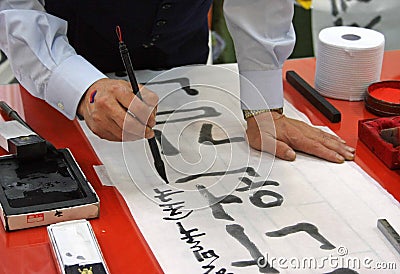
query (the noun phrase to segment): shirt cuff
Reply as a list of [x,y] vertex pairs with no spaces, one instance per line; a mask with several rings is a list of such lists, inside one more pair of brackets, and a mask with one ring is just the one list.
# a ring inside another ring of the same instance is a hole
[[274,109],[283,107],[284,102],[283,97],[283,88],[282,69],[275,69],[277,70],[259,71],[240,71],[240,88],[241,108],[244,109],[254,110],[265,109]]
[[71,120],[75,118],[78,105],[82,96],[91,85],[98,80],[107,77],[101,72],[81,56],[77,55],[73,55],[62,62],[53,72],[49,80],[45,96],[45,101],[58,110],[64,115]]

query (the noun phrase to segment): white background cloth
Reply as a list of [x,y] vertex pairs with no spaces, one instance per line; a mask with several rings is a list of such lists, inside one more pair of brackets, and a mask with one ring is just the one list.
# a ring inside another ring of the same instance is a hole
[[[315,53],[318,42],[318,33],[324,28],[334,26],[334,22],[341,18],[342,24],[349,26],[355,24],[361,27],[366,27],[379,17],[379,20],[376,24],[372,23],[372,29],[379,31],[385,36],[385,50],[391,50],[400,49],[400,30],[398,26],[400,25],[400,18],[398,14],[400,7],[400,1],[396,0],[382,0],[360,1],[353,0],[349,1],[339,0],[314,0],[312,4],[312,29],[314,45],[314,51]],[[332,2],[336,4],[338,13],[333,14]],[[344,2],[344,7],[341,3]]]

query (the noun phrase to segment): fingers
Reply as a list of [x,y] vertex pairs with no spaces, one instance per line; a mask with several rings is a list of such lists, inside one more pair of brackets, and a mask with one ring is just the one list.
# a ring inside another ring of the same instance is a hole
[[150,127],[154,127],[156,123],[155,118],[155,114],[154,110],[157,105],[158,101],[158,96],[154,93],[147,89],[143,88],[139,91],[142,97],[142,100],[138,97],[133,94],[132,90],[125,88],[127,89],[114,89],[114,94],[117,100],[125,109],[129,109],[141,123]]
[[128,109],[126,116],[124,120],[123,129],[123,141],[130,141],[139,139],[144,138],[150,138],[154,137],[154,131],[149,127],[145,125],[143,125]]
[[279,158],[287,160],[294,160],[296,156],[294,150],[301,151],[335,163],[341,163],[347,160],[354,160],[355,149],[346,145],[344,141],[338,137],[325,132],[300,121],[288,118],[284,116],[276,116],[272,115],[275,127],[270,124],[271,118],[260,114],[255,119],[251,118],[247,119],[247,123],[248,127],[247,132],[249,144],[254,148],[275,154]]
[[346,145],[344,141],[337,137],[321,130],[313,127],[303,122],[302,122],[287,118],[289,123],[294,126],[294,130],[292,134],[294,137],[288,138],[290,146],[297,150],[316,156],[329,161],[337,163],[341,163],[347,160],[354,160],[354,155],[355,149],[350,147]]
[[144,138],[150,138],[154,137],[154,133],[152,129],[146,126],[141,123],[136,119],[130,115],[126,115],[126,120],[125,118],[122,127],[112,119],[101,119],[104,117],[97,117],[97,113],[95,113],[92,118],[87,122],[90,129],[97,135],[101,138],[106,139],[112,141],[132,141]]
[[302,137],[293,142],[292,143],[293,149],[300,150],[306,153],[320,157],[329,161],[337,163],[341,163],[345,161],[345,159],[337,150],[341,151],[342,149],[331,141],[326,138],[320,140],[316,140],[306,137]]
[[154,107],[152,107],[148,106],[145,102],[141,101],[138,97],[134,97],[134,99],[128,104],[127,109],[129,109],[130,113],[132,113],[138,121],[139,121],[144,125],[151,127],[151,128],[155,126],[156,122],[155,118]]
[[261,150],[273,154],[277,157],[284,160],[290,161],[294,161],[296,157],[296,154],[294,150],[289,146],[285,143],[281,141],[276,139],[269,135],[267,135],[264,139],[263,137],[262,143]]
[[[330,134],[320,130],[319,134],[318,143],[322,144],[322,146],[323,146],[332,152],[333,151],[337,160],[337,161],[342,162],[345,160],[354,160],[354,155],[355,149],[349,146],[348,146],[339,138]],[[331,155],[327,155],[331,160],[332,162],[333,156],[331,152]]]
[[355,149],[351,147],[346,145],[344,141],[340,138],[317,128],[315,128],[303,122],[295,121],[293,124],[299,127],[299,128],[303,134],[296,138],[292,138],[292,144],[293,148],[314,155],[332,162],[341,163],[347,160],[354,160],[354,155]]
[[[157,105],[158,100],[158,96],[149,90],[143,90],[143,101],[134,95],[128,82],[119,80],[107,79],[101,79],[92,85],[82,99],[78,107],[78,111],[84,118],[90,129],[97,135],[102,138],[113,141],[128,141],[144,138],[150,138],[154,137],[154,133],[151,128],[155,125],[155,114],[154,110]],[[130,115],[127,115],[127,110],[129,110]]]
[[[288,145],[286,143],[276,139],[274,132],[262,131],[260,129],[257,122],[254,118],[248,118],[248,127],[246,131],[247,141],[251,147],[258,150],[267,152],[274,155],[279,158],[289,161],[294,161],[296,157],[295,151]],[[274,131],[270,124],[268,127]],[[262,124],[265,126],[265,123]]]

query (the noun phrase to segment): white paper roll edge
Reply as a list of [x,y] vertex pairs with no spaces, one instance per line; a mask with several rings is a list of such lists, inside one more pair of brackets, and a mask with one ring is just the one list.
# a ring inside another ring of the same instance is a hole
[[325,44],[329,46],[337,47],[340,49],[346,48],[350,50],[361,50],[374,49],[380,47],[385,44],[385,40],[384,35],[377,31],[369,29],[357,27],[341,26],[335,27],[329,27],[324,29],[320,31],[319,36],[319,42]]

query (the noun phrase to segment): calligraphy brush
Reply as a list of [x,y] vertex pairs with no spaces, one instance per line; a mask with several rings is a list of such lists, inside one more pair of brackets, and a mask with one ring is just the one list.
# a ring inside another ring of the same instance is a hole
[[[142,99],[141,95],[139,91],[139,87],[134,73],[128,49],[122,39],[122,35],[121,30],[119,26],[117,26],[116,31],[119,41],[119,48],[122,59],[130,81],[132,86],[133,92],[141,101]],[[161,157],[156,141],[155,137],[151,137],[148,141],[152,155],[154,160],[154,164],[157,171],[160,176],[167,184],[169,183],[166,174],[164,163]]]

